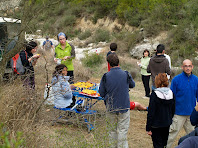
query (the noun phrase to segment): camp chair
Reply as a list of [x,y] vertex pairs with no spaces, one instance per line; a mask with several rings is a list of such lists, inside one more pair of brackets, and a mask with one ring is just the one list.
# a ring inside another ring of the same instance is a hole
[[[71,108],[58,108],[54,106],[53,108],[57,110],[61,111],[63,112],[59,112],[58,118],[55,119],[52,124],[53,125],[58,122],[61,121],[73,123],[77,123],[79,125],[81,123],[86,124],[88,129],[88,133],[89,132],[93,129],[94,129],[95,124],[96,120],[96,112],[95,110],[91,110],[87,108],[86,107],[81,110],[80,110],[76,107],[84,103],[84,100],[79,98],[76,102],[75,105]],[[93,116],[93,122],[91,117],[91,116]]]

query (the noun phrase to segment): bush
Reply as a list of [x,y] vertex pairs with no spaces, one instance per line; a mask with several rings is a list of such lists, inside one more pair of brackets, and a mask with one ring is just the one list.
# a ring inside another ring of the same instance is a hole
[[110,35],[109,31],[107,31],[103,29],[99,29],[95,31],[93,39],[93,42],[97,43],[100,42],[105,42],[106,41],[107,43],[110,39]]
[[92,54],[86,54],[85,58],[82,59],[82,62],[85,66],[93,68],[94,67],[96,67],[100,65],[101,63],[102,65],[103,59],[103,55],[95,53],[90,53]]
[[10,132],[5,130],[6,128],[3,123],[1,123],[0,128],[0,147],[3,148],[8,148],[13,147],[17,148],[21,146],[23,146],[21,145],[25,142],[24,141],[22,137],[22,133],[21,132],[17,132],[16,141],[13,137],[13,139],[11,138],[10,140],[11,135]]
[[82,40],[86,39],[92,35],[92,34],[90,30],[86,30],[86,31],[81,33],[78,37],[81,41]]
[[65,26],[73,26],[75,24],[76,20],[76,16],[74,15],[65,15],[63,19],[64,19],[63,23],[65,23],[61,25]]
[[74,63],[75,73],[74,74],[75,82],[82,80],[80,81],[84,80],[82,81],[87,81],[92,77],[91,72],[89,68],[85,67],[80,63],[78,62],[80,61],[75,61]]
[[124,16],[125,19],[130,26],[134,26],[137,27],[142,23],[140,22],[144,19],[142,18],[145,17],[144,15],[140,13],[136,13],[135,11],[135,13],[131,10],[133,9],[129,9],[125,11]]
[[72,38],[77,37],[75,36],[79,36],[77,35],[82,31],[79,29],[75,29],[71,26],[63,28],[59,31],[65,30],[65,34],[67,35],[69,40]]
[[[180,22],[176,28],[172,29],[172,30],[168,39],[169,39],[170,43],[170,51],[174,53],[177,51],[178,51],[178,53],[177,55],[182,58],[190,58],[195,52],[197,48],[198,35],[196,31],[195,32],[196,28],[191,22],[190,26],[188,21],[182,21],[184,22]],[[178,59],[174,59],[172,60],[176,60]]]

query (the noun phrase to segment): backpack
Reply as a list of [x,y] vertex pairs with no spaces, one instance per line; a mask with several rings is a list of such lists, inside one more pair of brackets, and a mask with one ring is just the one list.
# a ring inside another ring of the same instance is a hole
[[[13,71],[13,73],[18,74],[24,74],[25,72],[25,68],[22,63],[20,56],[20,53],[17,53],[13,58],[12,56],[11,63],[11,67]],[[27,53],[25,50],[26,58],[27,60],[28,58],[27,57]]]
[[47,52],[48,51],[51,49],[51,41],[48,40],[48,42],[47,40],[44,46],[44,48]]

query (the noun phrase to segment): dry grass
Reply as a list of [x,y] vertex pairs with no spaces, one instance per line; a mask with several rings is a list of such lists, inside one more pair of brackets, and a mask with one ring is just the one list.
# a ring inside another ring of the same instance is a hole
[[[55,65],[53,61],[53,54],[49,53],[45,53],[39,60],[35,68],[36,84],[36,89],[35,93],[31,94],[25,93],[21,83],[18,79],[12,83],[7,84],[0,87],[1,92],[0,95],[0,122],[4,122],[6,129],[10,131],[10,138],[15,139],[17,131],[22,131],[25,142],[25,147],[85,147],[83,148],[92,147],[108,147],[108,142],[105,117],[105,106],[103,101],[99,101],[93,109],[98,110],[95,129],[90,133],[87,132],[87,128],[83,125],[71,124],[58,124],[52,127],[51,124],[54,119],[54,110],[51,106],[42,104],[43,100],[44,87],[46,83],[51,81],[51,75],[54,69]],[[131,116],[130,127],[128,135],[129,147],[138,148],[144,147],[151,148],[152,146],[152,142],[150,136],[147,135],[145,129],[147,112],[134,110],[131,112]],[[139,102],[147,107],[150,100],[141,98],[144,96],[144,89],[142,84],[140,81],[136,81],[136,87],[130,91],[130,99]],[[95,78],[91,77],[92,73],[77,62],[75,62],[75,76],[80,80],[87,80],[98,83],[100,82],[100,77]],[[134,64],[137,62],[128,57],[124,58],[120,58],[126,63]],[[103,63],[99,71],[102,75],[106,70],[106,63]],[[45,66],[46,63],[44,59],[44,55],[47,62],[47,72]],[[178,137],[184,134],[183,130]]]

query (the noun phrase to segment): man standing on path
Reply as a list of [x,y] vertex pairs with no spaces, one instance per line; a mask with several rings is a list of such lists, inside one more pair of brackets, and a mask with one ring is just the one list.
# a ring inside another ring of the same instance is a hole
[[52,41],[50,41],[48,36],[46,36],[46,39],[43,43],[43,49],[46,51],[51,51],[52,48],[54,51],[54,47]]
[[169,62],[165,56],[164,55],[164,49],[165,49],[163,45],[161,44],[160,43],[157,47],[156,54],[153,58],[150,59],[149,64],[147,68],[147,72],[150,73],[151,73],[152,81],[152,90],[156,89],[155,84],[155,76],[159,73],[168,73],[166,74],[170,75],[170,71]]
[[117,55],[115,54],[111,54],[107,56],[107,61],[110,65],[110,71],[104,74],[101,80],[99,90],[100,95],[104,98],[104,100],[107,110],[106,116],[107,118],[107,124],[109,135],[109,147],[116,148],[128,148],[128,145],[127,136],[130,120],[130,113],[129,109],[130,109],[129,88],[131,88],[135,87],[135,83],[132,78],[130,74],[126,71],[120,70],[122,69],[118,66],[119,64],[119,60]]
[[193,67],[192,62],[188,59],[187,59],[183,61],[183,65],[182,66],[183,72],[180,74],[174,77],[171,84],[171,89],[173,92],[175,96],[176,103],[175,104],[175,109],[176,107],[174,118],[173,116],[173,121],[170,127],[169,134],[169,136],[167,144],[167,148],[171,148],[172,145],[174,141],[182,127],[184,127],[185,130],[187,134],[191,132],[195,128],[191,125],[190,120],[190,116],[193,110],[196,105],[196,101],[198,97],[198,77],[192,74]]

